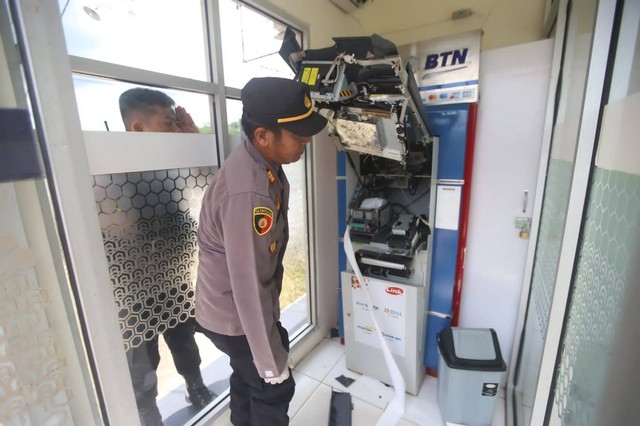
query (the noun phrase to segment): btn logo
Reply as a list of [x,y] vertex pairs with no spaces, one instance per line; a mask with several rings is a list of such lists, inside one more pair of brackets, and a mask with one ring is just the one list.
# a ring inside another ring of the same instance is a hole
[[431,70],[439,67],[441,68],[464,65],[466,61],[468,52],[468,47],[463,49],[458,49],[439,53],[431,54],[427,55],[424,70]]
[[257,207],[253,209],[253,224],[255,232],[260,236],[262,236],[269,232],[272,226],[273,222],[273,213],[271,209],[264,207]]

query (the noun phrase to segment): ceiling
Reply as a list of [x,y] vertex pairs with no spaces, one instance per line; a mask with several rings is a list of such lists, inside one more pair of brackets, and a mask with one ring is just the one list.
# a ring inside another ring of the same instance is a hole
[[[543,18],[546,0],[368,0],[364,4],[348,13],[351,18],[359,23],[366,33],[376,33],[395,42],[399,45],[479,29],[483,30],[483,49],[494,48],[538,40],[542,37]],[[452,19],[452,13],[464,9],[471,9],[471,15],[462,19]],[[326,0],[330,2],[341,0]]]

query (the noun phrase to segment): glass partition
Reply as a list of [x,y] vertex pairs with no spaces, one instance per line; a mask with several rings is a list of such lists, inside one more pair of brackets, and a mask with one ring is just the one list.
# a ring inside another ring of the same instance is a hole
[[[202,196],[218,168],[215,154],[220,137],[215,119],[227,108],[230,141],[227,146],[237,146],[242,140],[240,125],[242,106],[239,100],[225,97],[228,90],[216,83],[217,77],[208,71],[208,60],[214,55],[207,25],[220,25],[226,86],[239,89],[253,76],[294,76],[278,53],[285,24],[263,12],[236,1],[203,2],[192,0],[127,0],[90,4],[74,0],[58,0],[69,54],[81,58],[72,60],[75,96],[86,146],[94,198],[118,314],[123,348],[126,352],[131,381],[121,386],[133,386],[140,418],[144,424],[182,425],[191,422],[205,410],[213,407],[225,397],[231,370],[226,359],[202,333],[194,332],[194,291],[197,262],[197,226]],[[292,338],[310,323],[308,306],[309,266],[306,158],[284,168],[292,187],[289,206],[290,239],[285,262],[281,320]],[[164,93],[191,115],[200,133],[214,134],[210,138],[153,132],[143,136],[133,132],[126,133],[119,107],[120,94],[133,87],[154,89]],[[213,22],[205,13],[211,5],[220,5],[220,22]],[[184,146],[201,148],[206,156]]]
[[540,224],[531,281],[531,285],[523,340],[517,367],[516,388],[520,396],[525,418],[517,420],[526,424],[530,423],[542,358],[543,348],[547,333],[560,256],[570,194],[582,107],[584,103],[586,82],[597,4],[597,0],[578,0],[573,2],[573,9],[577,12],[571,14],[567,26],[564,49],[562,69],[560,78],[551,146],[551,150],[547,171]]
[[640,164],[638,160],[637,124],[632,117],[638,117],[640,113],[640,3],[626,2],[623,9],[610,87],[604,109],[596,156],[587,199],[583,231],[579,246],[575,272],[572,282],[572,296],[569,307],[555,388],[556,415],[561,419],[563,425],[577,425],[596,424],[602,400],[610,396],[604,394],[609,373],[615,360],[623,356],[613,353],[615,335],[620,326],[620,315],[631,287],[637,284],[637,277],[633,276],[635,261],[633,254],[640,237]]
[[[74,271],[70,269],[68,253],[61,248],[66,247],[65,232],[56,221],[59,213],[52,188],[53,176],[40,164],[43,154],[38,135],[42,125],[27,105],[29,82],[22,64],[17,61],[16,42],[12,34],[16,29],[3,2],[0,6],[0,74],[0,160],[0,274],[0,425],[71,425],[102,424],[102,418],[87,351],[83,325],[76,312],[76,296],[74,282]],[[34,100],[33,110],[41,106]]]
[[[223,356],[207,339],[196,333],[194,296],[197,266],[197,226],[202,197],[216,170],[210,167],[176,169],[97,175],[93,177],[93,188],[114,295],[118,311],[121,332],[141,418],[150,422],[157,407],[165,425],[185,423],[202,408],[224,392],[228,382]],[[200,396],[190,395],[188,386],[208,388],[198,390]],[[190,396],[199,400],[185,400]]]

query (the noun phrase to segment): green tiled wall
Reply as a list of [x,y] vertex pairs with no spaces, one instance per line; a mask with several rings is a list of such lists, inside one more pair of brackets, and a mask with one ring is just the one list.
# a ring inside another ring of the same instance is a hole
[[631,259],[634,242],[638,239],[640,231],[640,176],[595,167],[577,263],[577,270],[572,284],[573,292],[556,388],[556,400],[563,425],[593,425],[610,357],[610,348],[626,288],[635,281],[629,276],[632,263],[638,259]]

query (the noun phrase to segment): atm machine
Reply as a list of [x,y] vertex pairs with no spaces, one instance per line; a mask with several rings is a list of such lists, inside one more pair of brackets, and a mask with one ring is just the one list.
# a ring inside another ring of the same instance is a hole
[[[347,368],[391,385],[391,378],[387,370],[372,316],[376,318],[385,341],[403,377],[408,393],[417,394],[425,375],[423,359],[432,252],[431,226],[435,213],[436,184],[438,140],[429,131],[426,115],[410,63],[404,65],[394,44],[379,36],[333,38],[335,44],[327,48],[301,51],[293,31],[286,30],[280,54],[296,74],[296,79],[309,85],[312,98],[318,111],[328,119],[328,129],[339,151],[344,151],[357,175],[357,182],[347,209],[347,226],[357,264],[366,282],[360,282],[349,266],[341,274],[344,335]],[[370,297],[366,298],[365,286]]]

